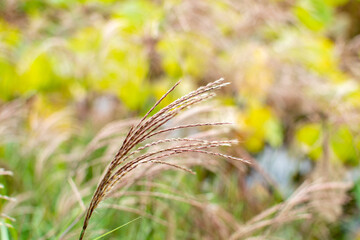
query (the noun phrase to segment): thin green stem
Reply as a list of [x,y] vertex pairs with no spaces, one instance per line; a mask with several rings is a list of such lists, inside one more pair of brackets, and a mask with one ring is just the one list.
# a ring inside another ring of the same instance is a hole
[[118,227],[108,232],[107,232],[104,234],[94,239],[95,240],[96,240],[100,239],[113,232],[121,228],[126,226],[131,223],[141,218],[141,217],[142,216],[138,217]]

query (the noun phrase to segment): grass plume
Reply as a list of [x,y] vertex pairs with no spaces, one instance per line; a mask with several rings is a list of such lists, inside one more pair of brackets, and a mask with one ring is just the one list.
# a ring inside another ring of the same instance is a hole
[[[185,153],[199,153],[227,158],[232,160],[245,161],[242,159],[215,152],[209,151],[208,149],[224,146],[229,146],[237,142],[232,140],[220,141],[211,141],[188,138],[177,138],[156,140],[134,150],[136,146],[148,140],[156,135],[185,128],[225,125],[230,124],[225,122],[203,123],[198,123],[186,125],[181,125],[174,127],[159,130],[165,124],[181,112],[181,111],[215,96],[213,91],[221,88],[229,84],[222,79],[217,80],[201,87],[194,91],[176,100],[160,110],[149,118],[150,113],[159,105],[162,100],[180,84],[180,80],[163,95],[145,115],[138,124],[131,127],[120,148],[114,158],[109,165],[92,198],[86,213],[81,234],[79,240],[83,239],[91,217],[94,211],[102,200],[107,196],[117,183],[121,181],[124,176],[139,166],[146,163],[163,164],[182,170],[193,173],[190,169],[184,167],[167,161],[168,157]],[[141,153],[145,149],[167,142],[180,142],[175,146],[161,148],[153,152]]]

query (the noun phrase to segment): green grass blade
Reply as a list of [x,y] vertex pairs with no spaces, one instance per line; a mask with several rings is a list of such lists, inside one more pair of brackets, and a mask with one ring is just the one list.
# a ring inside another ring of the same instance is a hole
[[10,240],[10,238],[8,234],[7,227],[6,227],[4,222],[2,220],[1,222],[0,228],[1,230],[1,239],[4,240]]
[[131,223],[141,218],[141,217],[142,216],[138,217],[118,227],[108,232],[107,232],[100,236],[94,239],[95,240],[96,240],[100,239],[113,232],[121,228],[126,226]]

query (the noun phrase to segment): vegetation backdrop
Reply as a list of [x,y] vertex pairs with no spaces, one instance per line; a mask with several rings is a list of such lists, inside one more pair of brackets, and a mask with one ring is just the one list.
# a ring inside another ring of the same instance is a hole
[[186,111],[175,119],[173,125],[222,121],[235,123],[230,127],[203,127],[192,129],[180,129],[164,138],[189,136],[210,139],[214,137],[236,139],[240,143],[229,148],[218,147],[218,151],[250,161],[251,165],[215,156],[189,155],[168,159],[197,173],[192,175],[179,169],[151,166],[144,172],[136,172],[118,185],[110,198],[103,201],[93,215],[85,238],[92,239],[140,216],[142,217],[103,238],[112,239],[352,239],[360,239],[360,28],[360,1],[356,0],[167,0],[137,0],[133,1],[97,0],[0,0],[0,239],[77,239],[81,230],[85,211],[106,167],[112,160],[129,130],[172,85],[182,78],[180,85],[166,97],[156,110],[199,87],[222,77],[232,84],[219,90],[215,99]]

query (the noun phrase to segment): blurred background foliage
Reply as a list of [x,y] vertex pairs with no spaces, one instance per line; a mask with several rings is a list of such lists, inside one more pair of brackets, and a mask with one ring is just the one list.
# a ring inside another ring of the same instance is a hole
[[[359,168],[360,128],[360,0],[247,0],[243,1],[221,0],[192,1],[188,0],[138,0],[134,1],[96,0],[1,0],[0,6],[0,99],[3,107],[20,100],[24,101],[26,109],[20,110],[21,122],[12,128],[2,122],[0,140],[1,167],[10,169],[14,174],[11,178],[3,176],[3,195],[18,195],[32,203],[30,209],[24,209],[25,218],[18,216],[13,228],[8,228],[14,239],[44,239],[56,219],[63,219],[58,211],[58,188],[53,188],[69,169],[64,154],[77,155],[100,128],[111,121],[142,116],[163,93],[179,79],[183,79],[182,83],[164,104],[201,85],[222,76],[233,84],[219,95],[223,105],[236,108],[236,134],[244,150],[257,159],[269,149],[289,152],[300,162],[307,162],[313,169],[319,161],[329,161],[335,168],[344,170],[342,177],[355,183],[350,194],[353,200],[347,206],[350,210],[344,221],[339,220],[328,233],[328,238],[317,237],[303,239],[360,239],[359,209],[360,205],[360,173]],[[164,235],[154,236],[154,223],[143,222],[144,227],[140,239],[163,239]],[[54,170],[53,177],[42,177],[49,169]],[[279,179],[299,183],[305,175],[297,179]],[[47,202],[40,199],[44,194],[53,200]],[[225,198],[214,201],[232,205]],[[27,191],[34,191],[36,196],[27,195]],[[41,189],[36,188],[40,181],[44,184]],[[3,200],[0,205],[4,209],[7,201]],[[351,221],[352,228],[343,227]],[[286,159],[279,164],[287,165]],[[203,235],[192,236],[198,239]],[[269,172],[270,177],[277,174]],[[74,114],[68,114],[69,108]]]

